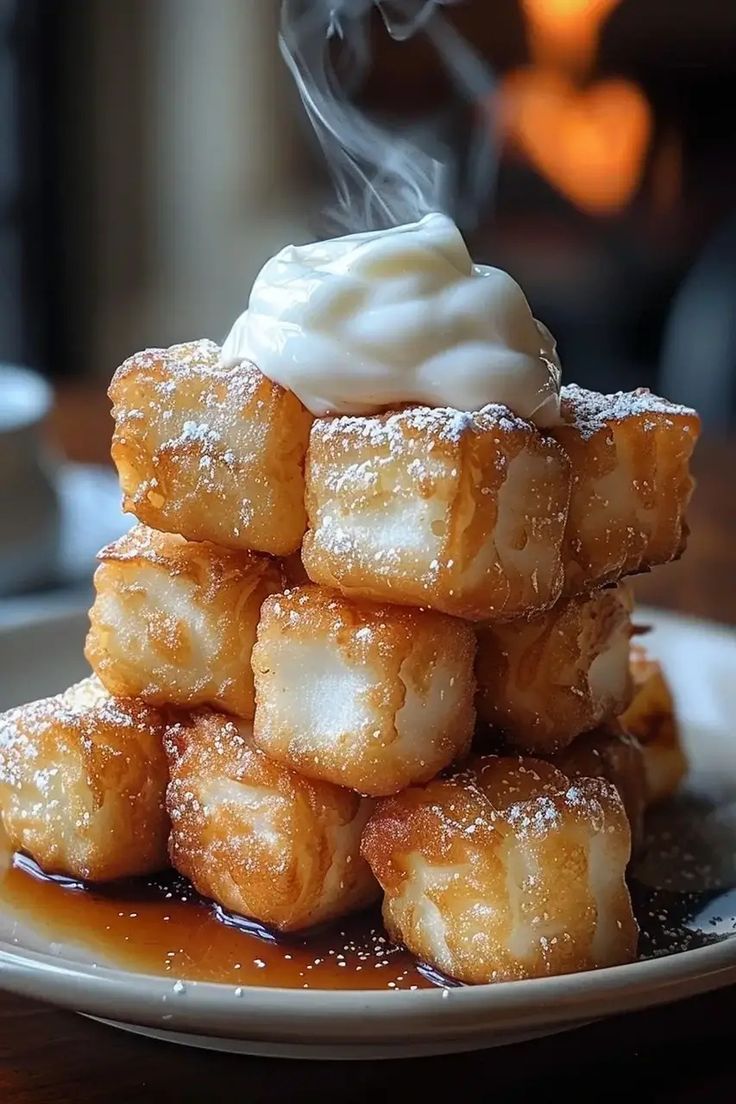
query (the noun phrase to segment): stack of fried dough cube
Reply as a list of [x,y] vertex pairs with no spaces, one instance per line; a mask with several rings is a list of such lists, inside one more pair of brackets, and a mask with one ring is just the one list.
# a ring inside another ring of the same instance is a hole
[[247,362],[224,369],[216,345],[205,340],[136,354],[117,370],[110,389],[115,425],[112,453],[134,528],[100,552],[86,653],[94,676],[54,698],[16,708],[0,718],[0,808],[9,840],[50,872],[96,881],[149,873],[172,864],[208,899],[284,932],[304,930],[381,900],[388,934],[440,970],[467,983],[518,978],[617,964],[635,957],[637,933],[624,876],[645,807],[673,791],[685,771],[666,684],[656,664],[632,643],[632,599],[623,578],[680,556],[686,539],[684,512],[693,487],[688,464],[700,428],[696,414],[643,391],[609,396],[564,386],[561,424],[544,432],[498,405],[477,412],[409,407],[372,416],[313,418],[298,400]]

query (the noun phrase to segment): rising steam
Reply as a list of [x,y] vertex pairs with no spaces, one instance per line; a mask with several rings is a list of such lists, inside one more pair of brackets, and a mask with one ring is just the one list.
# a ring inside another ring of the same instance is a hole
[[[473,226],[490,196],[495,179],[495,148],[488,106],[495,83],[485,63],[444,18],[438,8],[456,0],[282,0],[280,45],[335,181],[337,203],[330,220],[342,231],[382,228],[417,220],[430,211],[444,211],[465,226]],[[460,187],[455,156],[432,134],[419,138],[385,128],[358,109],[349,97],[370,68],[369,22],[373,6],[379,9],[388,33],[397,41],[406,41],[419,32],[430,39],[461,97],[476,108],[464,177],[464,188]]]

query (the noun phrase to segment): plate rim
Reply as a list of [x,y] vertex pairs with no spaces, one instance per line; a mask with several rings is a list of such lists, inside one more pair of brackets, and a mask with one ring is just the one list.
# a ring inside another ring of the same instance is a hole
[[445,989],[407,990],[359,990],[291,989],[186,981],[178,992],[176,982],[164,977],[71,961],[35,952],[23,952],[0,942],[0,987],[87,1014],[110,1017],[112,1007],[117,1021],[179,1030],[184,1026],[190,1033],[225,1038],[246,1029],[248,1038],[308,1037],[346,1041],[358,1035],[376,1042],[393,1036],[399,1026],[403,1038],[425,1038],[428,1034],[452,1037],[462,1032],[587,1020],[637,1008],[649,1007],[736,983],[736,939],[728,938],[710,946],[613,967],[571,974]]

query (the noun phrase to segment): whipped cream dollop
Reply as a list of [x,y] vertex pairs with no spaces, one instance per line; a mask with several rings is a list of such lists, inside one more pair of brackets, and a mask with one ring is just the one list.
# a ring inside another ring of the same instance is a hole
[[265,264],[253,286],[247,310],[238,318],[224,344],[220,358],[227,368],[247,359],[253,361],[267,377],[293,391],[313,414],[370,414],[405,404],[447,406],[470,412],[496,402],[543,428],[559,421],[560,365],[553,336],[535,319],[522,290],[508,273],[493,267],[474,264],[456,224],[443,214],[429,214],[418,222],[385,230],[355,234],[302,246],[287,246]]

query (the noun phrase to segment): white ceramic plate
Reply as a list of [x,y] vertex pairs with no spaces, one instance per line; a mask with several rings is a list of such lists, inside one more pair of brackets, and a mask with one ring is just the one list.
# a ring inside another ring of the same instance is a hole
[[[0,899],[0,987],[112,1022],[126,1029],[185,1044],[253,1054],[319,1058],[387,1058],[477,1049],[568,1029],[595,1018],[684,998],[736,981],[736,934],[696,949],[585,974],[484,986],[412,991],[347,992],[253,988],[189,982],[173,985],[171,979],[134,973],[93,961],[85,947],[47,943],[23,916],[14,915]],[[722,908],[704,908],[702,923],[707,930],[723,936],[734,930],[733,888],[736,884],[736,738],[732,732],[736,706],[736,633],[703,622],[640,611],[637,620],[650,619],[656,628],[646,644],[662,660],[675,687],[692,766],[686,801],[697,805],[698,815],[678,818],[678,808],[656,814],[653,833],[674,829],[683,851],[697,851],[711,862],[706,880],[693,885],[693,871],[669,867],[670,888],[676,889],[680,872],[687,888],[705,891],[705,899],[720,896]],[[48,614],[16,612],[0,630],[0,708],[58,691],[85,673],[80,654],[86,619],[83,613],[61,607]],[[650,855],[639,874],[654,885],[660,873]]]

